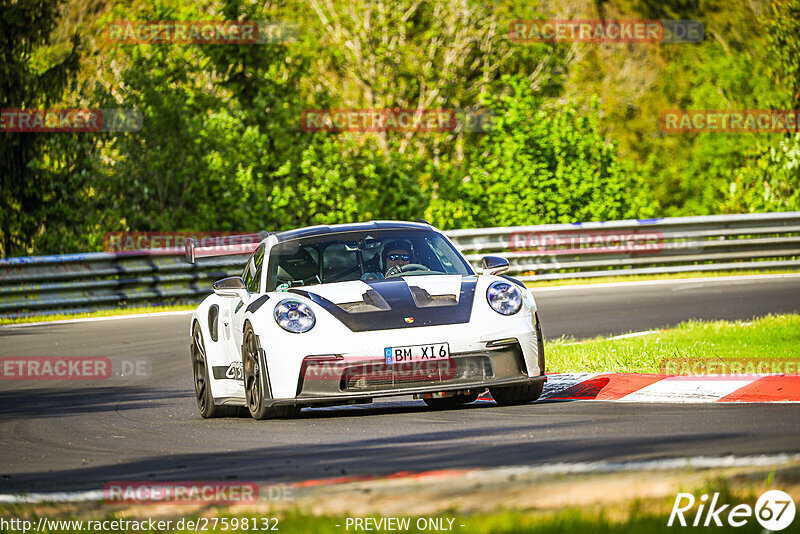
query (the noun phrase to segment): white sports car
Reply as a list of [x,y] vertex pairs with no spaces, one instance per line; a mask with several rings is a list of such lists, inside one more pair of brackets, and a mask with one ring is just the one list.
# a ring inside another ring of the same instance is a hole
[[[254,419],[295,416],[302,407],[367,403],[378,397],[413,395],[432,407],[445,408],[471,402],[488,388],[494,400],[501,405],[528,403],[540,397],[545,380],[542,336],[533,295],[522,283],[501,274],[509,268],[506,258],[484,256],[482,273],[478,275],[446,236],[425,222],[377,222],[312,227],[263,235],[240,275],[215,282],[214,291],[194,311],[191,323],[191,356],[198,408],[203,417],[234,415],[246,409]],[[193,262],[201,247],[187,240],[187,259]]]

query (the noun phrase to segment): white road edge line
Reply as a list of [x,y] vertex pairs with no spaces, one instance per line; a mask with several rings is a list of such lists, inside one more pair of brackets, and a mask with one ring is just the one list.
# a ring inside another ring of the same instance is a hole
[[684,468],[699,469],[737,467],[759,467],[800,462],[800,454],[777,454],[779,455],[735,456],[731,455],[718,457],[702,456],[621,462],[610,462],[606,461],[567,463],[558,463],[536,466],[515,466],[494,468],[475,471],[467,474],[467,478],[481,478],[500,474],[505,475],[527,475],[546,474],[546,475],[608,473],[636,471],[665,471]]
[[682,278],[659,280],[643,280],[620,282],[593,283],[556,286],[529,287],[535,294],[550,291],[602,288],[611,288],[629,286],[674,284],[678,283],[707,282],[723,283],[727,282],[748,281],[768,279],[793,278],[800,278],[800,273],[781,273],[777,274],[751,275],[741,275],[710,277]]
[[56,503],[77,502],[97,501],[102,500],[104,494],[103,490],[87,490],[89,491],[65,492],[41,493],[13,494],[0,494],[0,504],[11,504],[34,503],[52,502]]
[[606,339],[610,340],[618,340],[631,338],[644,336],[666,332],[668,330],[649,330],[643,331],[635,332],[613,336]]
[[170,316],[179,315],[187,315],[193,313],[194,310],[179,310],[175,311],[155,312],[137,314],[119,315],[58,320],[50,321],[46,321],[0,325],[0,328],[16,328],[38,326],[76,323],[113,320],[149,317]]
[[[679,469],[698,469],[744,467],[765,467],[800,462],[800,454],[779,454],[777,455],[735,456],[731,455],[718,457],[702,456],[621,462],[600,461],[596,462],[558,463],[544,465],[522,466],[506,466],[494,468],[472,470],[462,476],[468,479],[492,478],[497,476],[526,475],[541,475],[611,473],[638,471],[665,471]],[[89,491],[15,494],[0,494],[0,504],[24,504],[51,502],[82,502],[103,500],[104,490],[87,490]],[[363,484],[363,481],[349,481],[336,485],[345,485],[356,483]],[[379,482],[390,479],[378,478],[370,482]],[[259,482],[260,487],[271,485],[267,482]],[[408,478],[416,483],[418,479],[412,476]],[[391,482],[395,483],[400,479],[392,477]],[[152,484],[160,484],[157,480]]]
[[[610,340],[616,340],[632,338],[656,334],[663,333],[670,331],[675,329],[663,329],[659,330],[651,330],[634,332],[603,338],[603,341]],[[576,345],[581,344],[594,342],[598,341],[595,339],[584,339],[586,340],[574,341],[576,342],[565,343],[564,346]],[[748,325],[752,323],[747,323]]]

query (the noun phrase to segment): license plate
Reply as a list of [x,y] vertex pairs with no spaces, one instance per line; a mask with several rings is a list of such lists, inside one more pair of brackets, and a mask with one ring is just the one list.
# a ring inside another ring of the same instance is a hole
[[389,347],[385,348],[385,364],[392,364],[421,361],[446,360],[450,358],[449,347],[448,343],[436,343],[434,344],[395,347]]

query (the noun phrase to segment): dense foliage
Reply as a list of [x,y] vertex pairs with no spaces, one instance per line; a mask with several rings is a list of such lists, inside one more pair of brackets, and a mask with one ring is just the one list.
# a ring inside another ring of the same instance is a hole
[[[0,133],[0,254],[7,256],[100,249],[108,231],[252,231],[385,218],[406,220],[423,216],[442,229],[734,212],[800,209],[800,139],[797,134],[663,133],[657,119],[663,109],[800,109],[800,0],[606,1],[571,0],[555,6],[536,2],[457,0],[285,0],[281,1],[205,0],[188,5],[177,0],[2,0],[0,96],[3,108],[82,107],[136,109],[144,115],[141,131],[116,133]],[[518,43],[508,38],[509,21],[533,18],[697,19],[705,23],[705,40],[696,44],[578,44]],[[334,133],[304,131],[300,119],[304,109],[430,108],[488,110],[492,119],[486,131]],[[254,20],[286,29],[286,38],[263,44],[124,44],[108,39],[108,24],[122,20]]]

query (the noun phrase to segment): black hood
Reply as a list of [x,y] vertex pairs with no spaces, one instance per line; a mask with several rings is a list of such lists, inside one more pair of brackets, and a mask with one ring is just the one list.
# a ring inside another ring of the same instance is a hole
[[393,278],[364,282],[365,290],[357,301],[336,304],[314,292],[313,287],[305,289],[290,289],[289,292],[304,296],[325,309],[354,332],[368,331],[468,323],[470,320],[477,280],[477,276],[462,276],[459,295],[431,295],[422,287],[410,285],[402,278]]

